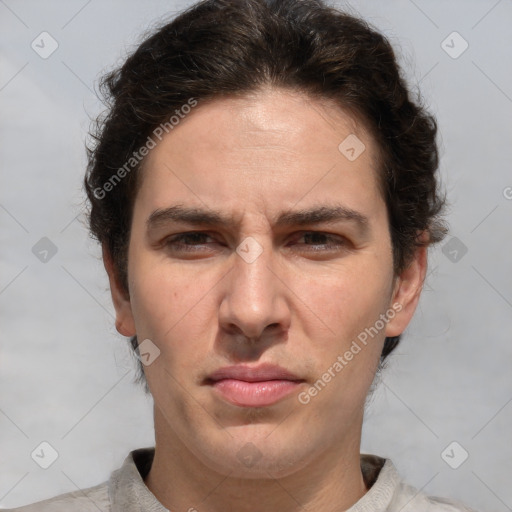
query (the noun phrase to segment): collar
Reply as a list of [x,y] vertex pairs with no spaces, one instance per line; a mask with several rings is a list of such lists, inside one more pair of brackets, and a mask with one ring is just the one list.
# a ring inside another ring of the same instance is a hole
[[[155,447],[146,447],[131,451],[124,461],[122,466],[113,472],[108,483],[109,495],[113,512],[170,512],[156,498],[144,483],[144,479],[149,472],[155,453]],[[365,495],[346,512],[386,512],[396,490],[400,483],[400,478],[391,460],[368,454],[361,454],[361,467],[365,483],[369,490]]]

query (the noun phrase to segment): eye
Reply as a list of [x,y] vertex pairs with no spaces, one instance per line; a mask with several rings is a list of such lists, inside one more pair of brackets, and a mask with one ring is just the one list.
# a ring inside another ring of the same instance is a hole
[[[303,232],[296,240],[298,245],[302,246],[301,249],[314,252],[338,250],[348,245],[348,240],[340,235],[334,235],[327,233],[312,231],[308,232]],[[298,243],[300,240],[304,240],[304,243]]]
[[[340,235],[336,235],[317,231],[300,232],[293,240],[291,244],[299,250],[304,252],[315,253],[335,252],[343,249],[347,249],[350,244],[346,238]],[[196,231],[192,232],[181,233],[168,237],[164,242],[164,246],[170,251],[174,253],[192,253],[196,254],[203,253],[210,253],[221,243],[205,232]]]
[[170,237],[165,240],[165,246],[176,252],[182,251],[187,252],[203,252],[211,250],[211,247],[205,247],[206,246],[211,246],[212,242],[206,242],[206,238],[212,240],[214,244],[216,241],[206,233],[202,232],[189,232],[187,233],[181,233]]

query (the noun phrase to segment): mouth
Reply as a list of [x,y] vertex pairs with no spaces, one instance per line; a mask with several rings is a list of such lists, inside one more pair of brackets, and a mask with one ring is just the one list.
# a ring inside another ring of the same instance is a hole
[[269,364],[262,364],[255,367],[240,365],[222,368],[214,372],[205,380],[204,384],[210,386],[218,396],[234,405],[245,407],[263,407],[272,405],[295,392],[305,380],[300,378],[282,367]]

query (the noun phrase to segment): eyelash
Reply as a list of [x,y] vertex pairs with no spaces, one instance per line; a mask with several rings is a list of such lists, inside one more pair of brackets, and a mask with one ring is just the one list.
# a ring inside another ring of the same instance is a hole
[[[202,252],[203,250],[196,247],[200,247],[204,244],[193,244],[181,243],[185,240],[196,237],[212,237],[204,232],[197,231],[193,232],[181,233],[168,238],[165,242],[165,246],[170,247],[174,250],[188,252]],[[344,247],[347,245],[347,241],[344,237],[332,235],[327,233],[316,231],[306,231],[301,233],[300,238],[307,236],[311,236],[316,237],[320,236],[331,241],[330,243],[324,244],[304,244],[308,247],[317,247],[320,245],[326,246],[328,250],[338,249],[340,247]],[[323,251],[326,249],[318,249],[306,249],[310,252],[316,252]]]

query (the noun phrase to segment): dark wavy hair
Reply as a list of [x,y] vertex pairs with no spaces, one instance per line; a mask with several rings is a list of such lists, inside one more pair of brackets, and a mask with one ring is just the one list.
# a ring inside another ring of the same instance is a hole
[[[132,162],[133,168],[126,171],[126,164],[145,143],[157,127],[193,98],[200,102],[225,96],[242,95],[267,85],[295,90],[314,97],[335,100],[336,104],[362,121],[376,142],[380,153],[379,183],[387,206],[393,254],[394,271],[397,276],[408,264],[417,247],[442,241],[447,231],[441,215],[446,201],[440,193],[436,175],[439,157],[436,142],[437,124],[435,118],[423,107],[419,92],[413,100],[389,41],[364,20],[326,5],[320,0],[206,0],[195,4],[148,36],[121,66],[101,77],[100,87],[107,109],[95,122],[87,149],[88,165],[84,183],[90,205],[88,217],[91,234],[106,248],[114,263],[118,277],[128,296],[127,273],[127,253],[134,201],[137,193],[140,162]],[[381,363],[399,343],[400,336],[386,338],[381,356]],[[148,389],[141,362],[138,379]],[[134,352],[138,350],[137,337],[131,339]],[[428,240],[420,240],[418,234],[427,231]],[[123,179],[114,180],[124,166]]]

